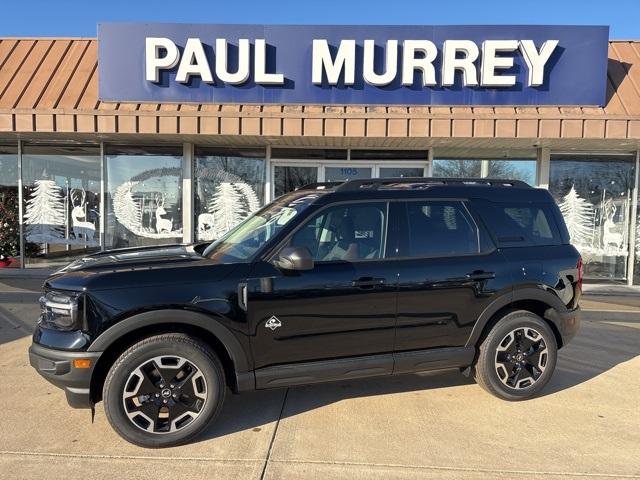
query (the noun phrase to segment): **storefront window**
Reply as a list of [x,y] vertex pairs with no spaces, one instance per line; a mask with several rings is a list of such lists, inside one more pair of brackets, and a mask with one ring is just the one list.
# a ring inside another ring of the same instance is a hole
[[488,171],[487,178],[493,178],[520,180],[525,182],[532,186],[536,186],[536,160],[488,160]]
[[121,248],[174,243],[180,243],[183,237],[182,220],[182,147],[108,147],[105,153],[106,171],[106,248]]
[[274,194],[273,198],[277,198],[282,195],[305,185],[318,182],[318,167],[314,166],[301,166],[275,165],[273,181],[274,187]]
[[[637,208],[635,231],[635,244],[630,247],[636,251],[634,251],[635,257],[634,270],[633,285],[640,285],[640,207]],[[640,206],[640,192],[635,192],[638,196],[638,203]]]
[[582,255],[585,266],[585,277],[595,279],[623,280],[627,279],[627,261],[629,253],[629,241],[631,200],[633,192],[635,163],[633,157],[617,156],[598,156],[554,155],[551,160],[549,189],[558,204],[563,215],[573,243]]
[[433,162],[433,177],[453,177],[457,178],[461,177],[474,178],[480,178],[482,164],[481,160],[459,159],[435,159]]
[[522,150],[511,150],[479,149],[471,152],[456,148],[436,150],[436,157],[433,162],[433,176],[440,177],[495,178],[521,180],[532,186],[536,185],[536,149]]
[[[520,180],[524,181],[531,185],[535,185],[536,179],[536,160],[492,160],[458,159],[435,159],[433,166],[433,176],[438,177],[455,177],[482,178],[480,177]],[[483,175],[483,167],[487,169]],[[482,164],[486,162],[486,166]]]
[[262,149],[227,149],[198,147],[195,151],[195,202],[194,209],[198,241],[209,241],[218,238],[260,208],[264,203],[265,161],[266,151]]
[[[635,249],[635,262],[633,268],[633,285],[640,285],[640,208],[638,208],[636,215],[636,223],[635,227],[636,231],[635,240],[635,245],[631,245],[631,248]],[[640,205],[640,198],[638,198],[638,202]],[[640,197],[640,192],[638,192],[638,197]]]
[[25,243],[25,259],[27,266],[42,267],[64,265],[76,256],[98,251],[100,247],[100,158],[99,147],[24,145],[22,157],[23,204]]
[[19,233],[18,164],[17,147],[7,146],[0,146],[0,268],[13,267],[19,267],[20,243]]

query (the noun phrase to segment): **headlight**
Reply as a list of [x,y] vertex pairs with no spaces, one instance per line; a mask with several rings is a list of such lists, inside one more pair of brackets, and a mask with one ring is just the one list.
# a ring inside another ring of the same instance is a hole
[[81,328],[83,311],[81,294],[66,293],[51,291],[40,297],[41,315],[39,322],[42,327],[47,328],[64,331],[76,330]]

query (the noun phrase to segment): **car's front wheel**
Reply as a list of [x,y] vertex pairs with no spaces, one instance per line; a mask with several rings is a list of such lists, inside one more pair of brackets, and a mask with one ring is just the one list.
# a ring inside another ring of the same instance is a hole
[[150,448],[168,447],[186,443],[202,432],[221,410],[225,394],[224,371],[218,358],[209,346],[195,338],[184,334],[173,333],[149,337],[131,346],[115,362],[108,373],[103,389],[103,397],[106,416],[116,432],[126,440],[137,445]]
[[549,381],[555,368],[557,356],[557,343],[554,333],[546,322],[534,313],[522,310],[510,311],[497,322],[480,345],[477,359],[474,370],[477,383],[490,393],[500,398],[513,401],[527,399],[537,394]]

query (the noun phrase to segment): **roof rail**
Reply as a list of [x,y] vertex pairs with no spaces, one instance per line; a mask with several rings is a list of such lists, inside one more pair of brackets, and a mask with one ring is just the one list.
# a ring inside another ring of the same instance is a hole
[[439,185],[482,185],[498,187],[529,188],[533,188],[525,182],[520,180],[483,178],[460,178],[438,177],[403,177],[397,178],[362,179],[347,181],[336,187],[335,191],[356,191],[364,188],[375,190],[386,187],[392,187],[398,184]]
[[308,190],[322,190],[334,188],[344,184],[344,182],[316,182],[314,183],[309,183],[295,189],[295,191]]

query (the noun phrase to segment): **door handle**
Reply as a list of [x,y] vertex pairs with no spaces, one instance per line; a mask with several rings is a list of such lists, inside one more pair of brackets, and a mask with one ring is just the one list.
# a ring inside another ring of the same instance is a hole
[[238,296],[238,305],[240,309],[246,312],[247,310],[247,299],[248,301],[247,282],[242,282],[238,284],[237,292]]
[[466,278],[473,281],[479,281],[493,279],[495,278],[495,272],[475,271],[465,275]]
[[352,281],[352,286],[364,289],[369,288],[373,288],[377,286],[385,285],[385,278],[365,277],[361,277]]

